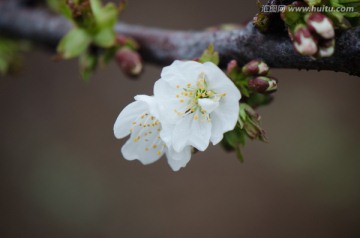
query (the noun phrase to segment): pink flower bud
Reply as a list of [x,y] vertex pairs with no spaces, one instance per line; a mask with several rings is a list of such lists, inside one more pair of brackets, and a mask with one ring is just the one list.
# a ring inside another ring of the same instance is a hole
[[335,37],[335,33],[332,21],[322,13],[311,13],[306,16],[307,27],[308,25],[309,30],[316,33],[325,39],[331,39]]
[[227,68],[227,74],[229,75],[236,69],[238,65],[236,60],[232,60],[228,63]]
[[317,45],[317,41],[312,35],[307,27],[303,25],[298,25],[295,29],[293,36],[294,44],[296,51],[301,54],[307,56],[311,56],[315,54],[318,50]]
[[277,81],[275,78],[260,76],[250,80],[248,84],[250,89],[256,92],[261,93],[273,92],[277,90]]
[[268,66],[265,62],[258,60],[252,60],[244,66],[243,66],[242,70],[245,75],[267,75],[269,71],[269,67]]
[[119,66],[124,73],[129,76],[137,76],[142,72],[143,66],[141,56],[136,52],[130,49],[125,47],[117,51],[116,56],[116,60]]

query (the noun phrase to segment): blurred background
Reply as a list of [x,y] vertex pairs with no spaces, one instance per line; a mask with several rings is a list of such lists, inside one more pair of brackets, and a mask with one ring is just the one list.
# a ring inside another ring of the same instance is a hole
[[[155,164],[144,166],[137,162],[128,162],[121,157],[120,149],[125,140],[116,140],[113,135],[113,124],[120,111],[138,94],[151,94],[154,81],[158,79],[161,70],[159,66],[146,65],[146,73],[138,80],[130,80],[123,76],[115,64],[99,72],[87,83],[79,78],[77,60],[57,63],[50,60],[53,54],[40,50],[26,55],[25,69],[16,77],[3,77],[0,81],[0,140],[1,214],[0,237],[88,237],[127,237],[165,237],[182,238],[203,237],[212,238],[259,237],[276,238],[280,237],[303,238],[360,237],[360,175],[359,108],[357,104],[360,79],[343,73],[323,72],[309,72],[294,70],[272,70],[272,74],[280,79],[280,86],[273,104],[260,110],[270,143],[249,142],[244,152],[246,160],[244,164],[239,163],[234,154],[225,152],[219,147],[211,147],[205,152],[196,154],[186,168],[176,173],[171,171],[164,158]],[[130,0],[122,19],[127,22],[145,25],[179,29],[199,29],[220,23],[241,22],[251,19],[257,10],[255,1],[216,0],[154,0],[150,1]]]

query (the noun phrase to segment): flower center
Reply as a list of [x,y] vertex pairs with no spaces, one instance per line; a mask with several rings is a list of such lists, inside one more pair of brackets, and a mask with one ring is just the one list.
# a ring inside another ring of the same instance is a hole
[[[184,107],[178,108],[182,110],[173,109],[178,116],[183,116],[188,114],[195,113],[194,118],[196,120],[198,120],[200,116],[205,120],[210,121],[210,114],[219,104],[220,99],[227,95],[223,93],[220,94],[208,89],[206,78],[207,78],[206,74],[202,72],[198,77],[195,88],[191,87],[191,84],[187,84],[181,93],[175,96],[180,99],[180,103],[184,103]],[[200,112],[201,115],[198,115],[196,112]],[[176,88],[180,88],[179,84]]]

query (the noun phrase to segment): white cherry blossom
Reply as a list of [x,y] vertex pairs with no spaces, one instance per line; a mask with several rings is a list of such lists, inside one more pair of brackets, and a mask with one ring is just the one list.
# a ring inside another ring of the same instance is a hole
[[239,102],[241,95],[238,89],[228,77],[214,64],[210,62],[205,63],[201,63],[193,61],[176,61],[171,65],[164,68],[161,74],[161,78],[155,83],[154,92],[154,96],[160,107],[160,116],[162,125],[164,129],[161,132],[161,138],[167,145],[171,145],[175,151],[180,152],[189,145],[194,147],[201,151],[205,150],[211,141],[214,145],[221,141],[224,133],[233,129],[237,123],[239,111]]
[[123,146],[121,150],[123,157],[128,160],[138,160],[145,165],[150,164],[156,161],[166,154],[170,167],[175,171],[177,171],[188,163],[191,157],[192,146],[186,146],[181,150],[175,151],[171,146],[164,143],[160,137],[160,133],[162,129],[161,123],[158,119],[159,115],[158,110],[158,105],[153,97],[144,95],[135,96],[135,102],[133,102],[123,109],[116,121],[114,127],[114,135],[119,139],[126,137],[130,134],[130,138]]

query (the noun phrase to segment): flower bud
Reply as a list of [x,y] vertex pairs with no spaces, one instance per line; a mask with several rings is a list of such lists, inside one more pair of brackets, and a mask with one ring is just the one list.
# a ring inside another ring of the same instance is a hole
[[331,39],[333,40],[330,40],[322,42],[321,43],[319,46],[319,49],[318,56],[322,58],[325,57],[329,57],[333,55],[335,51],[335,39]]
[[232,60],[228,63],[227,67],[227,71],[226,71],[228,75],[230,75],[236,70],[238,65],[236,60]]
[[331,39],[335,37],[335,33],[333,23],[330,19],[323,14],[321,13],[310,13],[305,17],[307,25],[310,31],[316,33],[325,39]]
[[246,75],[267,75],[269,71],[269,69],[268,65],[264,62],[259,60],[252,60],[244,66],[243,65],[242,72]]
[[248,84],[250,89],[256,92],[261,93],[266,93],[273,92],[277,90],[277,80],[274,78],[262,76],[260,76],[250,80]]
[[295,29],[294,33],[293,34],[294,46],[297,52],[303,55],[307,56],[311,56],[315,54],[318,50],[317,45],[317,41],[312,35],[307,27],[303,25],[298,25]]
[[137,76],[142,72],[143,66],[141,56],[136,52],[130,49],[125,47],[117,51],[116,56],[116,60],[119,66],[124,73],[129,76]]

